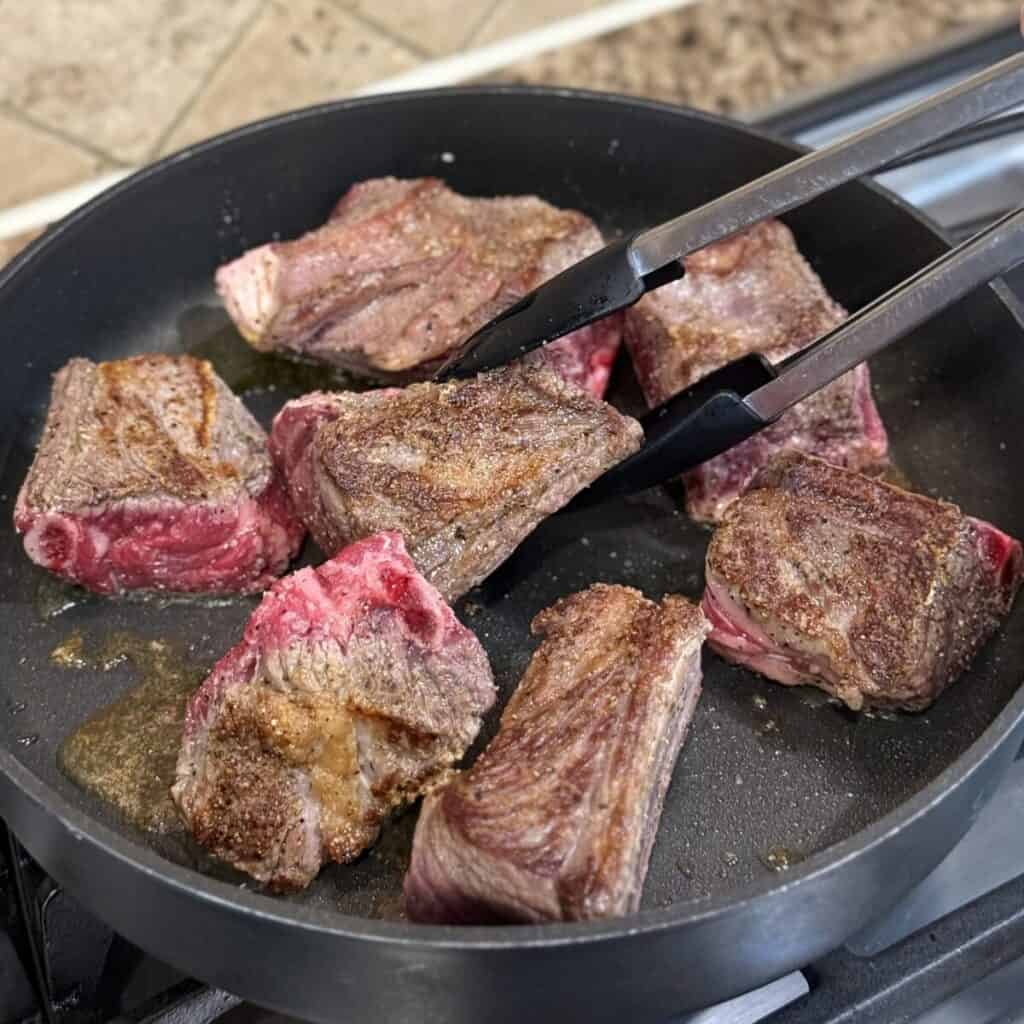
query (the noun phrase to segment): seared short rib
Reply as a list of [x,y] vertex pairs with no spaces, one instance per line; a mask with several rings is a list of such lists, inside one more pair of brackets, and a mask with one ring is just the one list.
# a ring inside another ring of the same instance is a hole
[[421,812],[404,889],[407,914],[415,921],[461,923],[587,919],[624,915],[637,909],[666,789],[701,690],[700,650],[708,626],[698,609],[681,597],[669,596],[659,605],[626,587],[599,584],[556,603],[535,618],[532,629],[544,639],[502,716],[499,732],[473,766],[444,788],[427,795]]
[[637,449],[644,439],[640,424],[569,384],[545,365],[509,366],[470,380],[361,393],[314,394],[287,404],[275,420],[271,434],[271,452],[287,480],[295,507],[324,551],[330,553],[355,540],[381,530],[401,531],[419,570],[451,601],[492,573],[543,519],[557,510],[604,471]]
[[[626,342],[649,406],[657,405],[723,365],[750,353],[760,353],[775,364],[842,322],[846,315],[798,250],[790,230],[780,222],[770,220],[685,258],[686,276],[647,295],[626,313]],[[717,523],[730,503],[743,492],[758,470],[780,450],[801,450],[850,469],[866,471],[881,469],[886,463],[887,437],[872,397],[868,367],[863,364],[787,412],[771,427],[686,475],[687,511],[693,519]]]
[[73,359],[56,374],[42,440],[16,503],[15,523],[30,559],[58,575],[100,593],[113,594],[136,589],[193,592],[249,592],[263,590],[288,564],[305,535],[269,457],[265,433],[206,361],[184,356],[147,355],[97,364],[82,358]]
[[216,856],[277,890],[294,889],[308,885],[325,861],[350,861],[374,840],[387,813],[438,781],[471,743],[496,694],[484,649],[415,569],[398,534],[382,534],[352,545],[317,569],[305,568],[276,583],[250,618],[241,642],[224,657],[189,702],[173,797],[196,840]]
[[872,706],[923,710],[955,679],[1008,612],[1022,578],[1022,545],[991,525],[965,515],[954,505],[917,495],[798,453],[778,455],[727,513],[708,547],[703,610],[713,628],[708,643],[724,657],[787,685],[810,683],[841,699],[854,710]]
[[[375,379],[422,380],[479,327],[547,279],[603,246],[597,227],[582,213],[556,208],[536,197],[468,198],[455,193],[439,180],[380,178],[354,185],[341,199],[325,225],[293,241],[270,243],[251,250],[218,270],[215,282],[227,309],[243,336],[258,349],[281,351],[328,363]],[[534,358],[549,362],[568,379],[598,397],[603,396],[621,337],[621,317],[613,316],[562,339]]]

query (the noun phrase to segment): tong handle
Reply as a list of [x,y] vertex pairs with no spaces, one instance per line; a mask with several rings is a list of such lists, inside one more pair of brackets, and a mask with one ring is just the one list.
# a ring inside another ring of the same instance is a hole
[[745,440],[765,427],[770,422],[746,404],[744,396],[775,379],[775,369],[761,354],[749,354],[722,367],[667,400],[641,418],[645,440],[642,448],[609,470],[576,497],[570,507],[574,509],[595,504],[615,495],[632,494],[668,480]]
[[745,402],[754,414],[770,421],[801,400],[815,392],[956,302],[970,291],[1024,262],[1024,207],[1010,213],[939,258],[856,313],[832,331],[778,365],[778,375],[747,395]]
[[[645,290],[644,281],[635,274],[628,257],[632,235],[612,243],[566,269],[495,317],[444,363],[434,376],[436,380],[445,380],[452,376],[467,377],[518,358],[545,343],[637,301]],[[495,353],[501,354],[495,362]]]
[[947,135],[1024,102],[1024,54],[1015,54],[939,93],[860,130],[827,147],[812,152],[686,214],[640,233],[632,244],[632,260],[639,274],[649,273],[696,250],[772,216],[778,216],[842,184],[884,166]]
[[614,243],[558,275],[480,329],[441,368],[436,378],[464,377],[501,366],[550,341],[636,302],[642,294],[683,275],[681,257],[771,216],[778,215],[956,131],[1024,101],[1024,54],[1015,55],[928,99],[849,136],[828,147],[806,155],[691,212]]

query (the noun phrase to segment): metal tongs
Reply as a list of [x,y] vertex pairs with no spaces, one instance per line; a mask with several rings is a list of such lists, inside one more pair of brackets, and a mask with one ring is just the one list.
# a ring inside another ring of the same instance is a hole
[[[684,275],[683,256],[770,217],[784,213],[852,179],[881,168],[941,138],[1024,102],[1024,54],[1017,54],[928,99],[822,149],[809,154],[682,216],[616,241],[548,281],[479,330],[439,371],[438,378],[464,377],[505,364],[546,343],[636,302],[644,294]],[[614,495],[633,493],[674,477],[752,436],[798,403],[961,298],[964,294],[1024,261],[1024,207],[1009,214],[916,273],[799,352],[775,366],[756,353],[727,364],[642,417],[646,443],[637,453],[613,468],[578,497],[586,504]]]

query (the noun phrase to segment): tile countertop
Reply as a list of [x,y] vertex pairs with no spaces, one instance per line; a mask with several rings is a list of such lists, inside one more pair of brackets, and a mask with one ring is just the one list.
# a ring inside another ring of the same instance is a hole
[[[37,6],[0,7],[0,28],[9,42],[0,74],[0,207],[11,206],[132,162],[146,162],[196,140],[275,111],[343,95],[357,87],[459,49],[472,48],[601,5],[602,0],[397,0],[389,7],[356,0],[231,0],[212,6],[201,0],[176,0],[171,20],[130,0],[110,0],[81,16],[76,32],[67,32],[68,0],[43,0]],[[486,80],[552,84],[630,93],[742,116],[754,115],[782,99],[894,61],[964,30],[1014,16],[1022,0],[699,0],[691,6],[509,67]],[[38,232],[0,240],[0,267]],[[118,22],[119,33],[109,33],[111,18]]]
[[488,77],[488,81],[559,85],[625,93],[680,103],[724,114],[748,115],[776,104],[784,97],[833,82],[877,64],[885,64],[961,30],[1010,17],[1021,8],[1020,0],[739,0],[706,0],[692,7],[655,17],[614,33],[520,63]]

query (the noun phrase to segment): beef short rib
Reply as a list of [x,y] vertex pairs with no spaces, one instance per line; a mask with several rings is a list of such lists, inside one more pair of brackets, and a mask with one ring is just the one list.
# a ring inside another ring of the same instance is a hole
[[99,593],[115,594],[134,589],[191,592],[249,592],[262,590],[285,569],[305,535],[270,459],[265,432],[205,361],[185,356],[147,355],[100,364],[74,358],[56,374],[42,440],[16,503],[15,523],[30,559],[56,574]]
[[[468,198],[455,193],[439,180],[380,178],[354,185],[340,200],[326,225],[292,241],[271,243],[255,248],[218,270],[215,283],[227,309],[243,336],[258,349],[280,351],[332,364],[354,373],[384,380],[424,379],[478,328],[547,279],[603,246],[597,227],[582,213],[556,208],[536,197]],[[533,358],[551,362],[566,378],[601,398],[621,339],[621,317],[613,316],[563,338]]]
[[787,685],[810,683],[837,697],[855,710],[870,706],[923,710],[955,679],[1008,612],[1022,577],[1022,546],[989,524],[963,515],[956,506],[908,492],[798,453],[778,455],[727,513],[708,548],[703,609],[713,628],[708,643],[724,657]]
[[471,769],[425,799],[414,838],[412,859],[404,884],[406,914],[415,921],[461,923],[587,919],[624,915],[637,909],[665,793],[701,689],[700,650],[708,626],[698,609],[681,597],[669,596],[659,605],[626,587],[598,584],[562,600],[535,617],[533,631],[545,637],[503,714],[499,732]]
[[[626,341],[648,404],[656,406],[724,364],[751,353],[761,353],[773,363],[784,359],[840,323],[846,315],[801,255],[787,226],[771,219],[686,257],[686,276],[647,295],[626,313]],[[686,475],[687,511],[693,519],[717,523],[730,503],[742,494],[758,470],[780,450],[801,450],[850,469],[866,471],[881,469],[886,463],[887,437],[872,397],[868,367],[863,364],[792,409],[766,430]]]
[[194,837],[213,854],[279,891],[308,885],[325,861],[350,861],[373,841],[386,814],[439,780],[472,742],[495,695],[488,659],[476,638],[460,624],[435,589],[417,573],[398,534],[382,534],[353,545],[316,569],[305,568],[283,579],[267,593],[247,624],[243,639],[216,666],[188,704],[173,796]]
[[417,567],[451,601],[492,573],[536,526],[607,469],[640,447],[644,435],[638,423],[566,382],[546,365],[510,366],[467,380],[361,393],[314,394],[287,404],[275,420],[271,433],[271,452],[285,475],[295,507],[322,549],[329,554],[360,538],[386,529],[402,532]]

